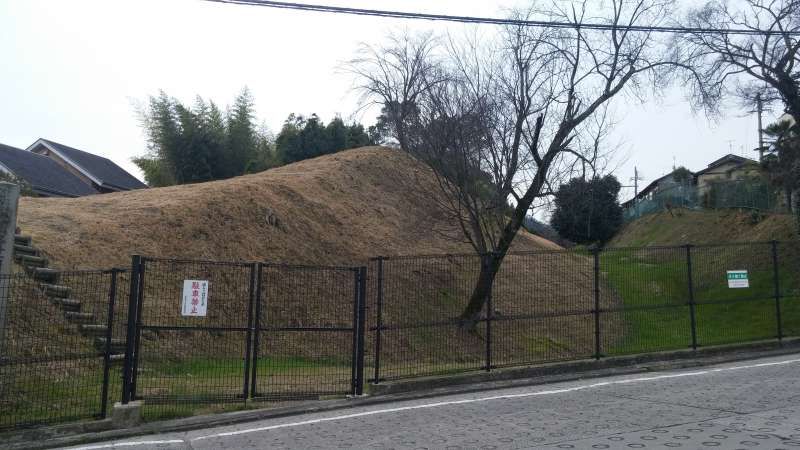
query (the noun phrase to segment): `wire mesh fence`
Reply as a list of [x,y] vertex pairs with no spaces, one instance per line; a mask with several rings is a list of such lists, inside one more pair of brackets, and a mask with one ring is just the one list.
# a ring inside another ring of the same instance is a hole
[[[46,272],[44,280],[24,273],[0,278],[0,383],[0,429],[104,417],[112,402],[143,398],[146,418],[159,418],[230,407],[361,393],[365,383],[416,377],[686,349],[800,336],[800,242],[769,242],[725,245],[559,250],[507,254],[477,317],[462,318],[486,259],[474,254],[376,258],[366,267],[318,267],[236,262],[196,261],[135,257],[130,271]],[[203,304],[195,303],[194,291],[202,292]]]
[[[595,349],[594,310],[594,276],[591,257],[575,252],[548,251],[546,252],[509,254],[496,278],[492,293],[492,313],[490,319],[490,361],[485,365],[492,367],[518,366],[585,358],[593,355]],[[611,305],[600,304],[605,308]]]
[[119,324],[115,319],[117,308],[127,303],[127,291],[116,281],[126,275],[123,270],[63,272],[51,275],[46,280],[36,279],[23,273],[0,277],[0,304],[4,319],[0,327],[0,429],[47,424],[74,420],[105,417],[109,407],[109,398],[118,398],[121,387],[120,368],[121,359],[115,336],[119,335]]
[[372,261],[371,329],[373,343],[371,361],[373,382],[469,370],[490,370],[494,368],[685,349],[782,338],[800,334],[800,279],[795,268],[800,267],[800,246],[795,243],[770,242],[724,245],[605,249],[601,251],[571,250],[508,254],[496,276],[493,289],[476,324],[459,320],[470,299],[481,269],[481,257],[474,255],[381,258]]
[[644,216],[673,208],[702,209],[743,209],[782,213],[787,212],[787,206],[781,201],[782,197],[778,191],[762,180],[743,179],[745,180],[715,180],[702,186],[687,182],[666,184],[643,198],[631,201],[623,211],[623,217],[625,221],[631,221]]
[[776,288],[780,302],[781,330],[784,336],[800,336],[800,269],[800,242],[779,242],[776,246],[778,273],[778,283]]
[[248,400],[264,401],[293,400],[356,392],[356,372],[362,372],[356,352],[359,306],[363,297],[360,287],[363,274],[356,268],[297,266],[251,263],[135,258],[136,275],[140,281],[137,288],[137,319],[130,335],[133,340],[129,384],[124,389],[130,398],[144,400],[145,412],[149,417],[163,417],[178,414],[190,404],[244,403]]
[[621,355],[660,351],[684,349],[691,345],[691,326],[689,306],[689,273],[685,248],[631,248],[609,249],[599,253],[597,257],[599,295],[609,307],[600,311],[601,344],[600,353],[604,355]]
[[661,188],[644,198],[636,200],[628,207],[623,210],[623,220],[629,221],[670,208],[675,207],[694,209],[702,206],[699,200],[698,191],[696,186],[690,183],[673,183],[665,186]]
[[256,316],[252,376],[252,396],[261,400],[312,398],[353,392],[356,358],[354,339],[358,311],[359,275],[358,269],[346,268],[280,265],[262,265]]
[[783,212],[783,207],[780,201],[780,197],[775,188],[769,185],[766,181],[759,179],[755,180],[743,179],[744,180],[712,181],[707,188],[701,191],[700,196],[701,205],[706,208],[718,209],[723,208],[741,208],[765,211],[778,211]]
[[[155,416],[165,416],[176,404],[244,402],[246,395],[244,389],[247,372],[251,314],[253,266],[245,263],[214,262],[143,258],[141,262],[138,307],[135,340],[136,356],[132,369],[134,374],[132,391],[135,398],[145,400],[146,413]],[[205,313],[192,315],[184,301],[186,285],[198,293],[200,282],[205,282]]]

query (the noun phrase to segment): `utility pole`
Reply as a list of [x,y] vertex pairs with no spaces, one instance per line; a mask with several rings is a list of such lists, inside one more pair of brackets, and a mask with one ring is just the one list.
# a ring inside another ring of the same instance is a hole
[[636,216],[638,219],[639,215],[639,210],[638,187],[638,181],[644,179],[640,177],[638,171],[638,167],[635,167],[634,170],[635,171],[634,176],[632,179],[634,182],[634,189],[635,193],[634,198],[634,202],[636,210]]
[[763,128],[762,118],[763,114],[763,103],[762,98],[760,92],[756,97],[757,104],[758,124],[758,141],[759,161],[762,161],[763,159],[765,148],[764,149]]

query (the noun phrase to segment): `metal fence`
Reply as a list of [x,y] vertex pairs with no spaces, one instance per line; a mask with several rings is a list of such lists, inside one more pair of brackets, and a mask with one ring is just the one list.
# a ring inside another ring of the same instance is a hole
[[[123,391],[123,403],[136,399],[145,401],[147,413],[162,417],[198,403],[216,404],[310,398],[326,395],[360,394],[363,384],[360,375],[363,370],[363,332],[359,333],[359,317],[363,317],[363,290],[364,270],[359,268],[181,260],[133,257],[131,314],[137,319],[128,323],[127,352]],[[199,311],[187,310],[187,289],[198,294]]]
[[691,183],[676,183],[663,187],[646,198],[635,200],[632,205],[624,209],[623,213],[623,217],[625,221],[633,220],[643,216],[663,211],[668,207],[676,207],[694,209],[702,207],[702,203],[698,199],[697,187]]
[[493,290],[475,327],[462,328],[459,316],[469,299],[480,269],[480,257],[472,255],[378,258],[371,265],[370,331],[372,335],[371,378],[373,382],[412,377],[612,356],[676,350],[798,336],[800,324],[800,246],[795,243],[768,242],[724,245],[608,249],[601,251],[572,250],[508,254],[497,276]]
[[788,207],[781,202],[778,191],[762,180],[739,180],[721,181],[717,180],[710,183],[701,190],[697,185],[690,183],[674,183],[659,189],[647,197],[634,202],[623,211],[623,217],[626,222],[671,208],[704,209],[743,209],[782,213],[787,212]]
[[61,272],[47,280],[36,280],[23,273],[0,277],[0,300],[6,313],[5,326],[0,328],[0,429],[105,417],[111,401],[118,399],[121,391],[121,375],[122,350],[119,345],[124,332],[125,313],[118,313],[127,304],[128,296],[123,281],[128,276],[125,271],[115,269],[106,271]]
[[800,242],[771,242],[725,245],[546,251],[508,254],[474,327],[463,327],[458,318],[471,295],[482,261],[475,254],[376,258],[366,267],[295,266],[260,263],[197,261],[134,257],[130,270],[52,273],[52,279],[35,279],[24,273],[0,279],[0,306],[5,305],[7,319],[0,335],[0,429],[105,417],[112,402],[142,399],[147,418],[166,417],[231,405],[362,394],[365,383],[432,375],[704,347],[800,336]]

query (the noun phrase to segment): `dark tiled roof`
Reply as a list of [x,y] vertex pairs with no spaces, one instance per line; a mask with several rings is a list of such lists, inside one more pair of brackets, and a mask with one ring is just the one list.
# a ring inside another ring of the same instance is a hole
[[757,161],[752,159],[739,156],[738,155],[728,154],[719,159],[714,161],[708,165],[708,167],[697,172],[695,175],[703,175],[724,164],[730,162],[740,164],[738,165],[751,164],[757,165],[760,163]]
[[128,190],[146,188],[147,186],[109,159],[83,151],[45,139],[41,139],[56,150],[95,178],[101,181],[101,184],[115,189]]
[[0,162],[18,177],[26,181],[36,193],[46,195],[75,197],[96,194],[96,190],[76,176],[71,173],[50,158],[12,147],[0,144]]

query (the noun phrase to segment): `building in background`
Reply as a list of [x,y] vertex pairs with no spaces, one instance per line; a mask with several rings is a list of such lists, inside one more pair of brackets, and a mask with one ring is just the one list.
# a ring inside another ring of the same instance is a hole
[[66,170],[54,160],[41,155],[16,148],[0,144],[0,170],[7,180],[21,184],[24,191],[40,196],[53,197],[77,197],[96,194],[99,192],[78,177]]
[[132,175],[110,160],[105,158],[45,139],[39,139],[26,150],[0,144],[0,173],[6,180],[19,183],[25,192],[31,195],[50,197],[77,197],[102,193],[125,191],[148,187]]
[[694,173],[685,169],[681,168],[673,171],[653,181],[635,195],[636,196],[620,205],[625,209],[635,206],[636,203],[646,199],[650,200],[656,197],[661,196],[668,192],[690,189],[695,184]]
[[674,208],[707,209],[734,208],[768,211],[781,211],[785,208],[769,182],[767,170],[757,160],[729,154],[710,163],[706,168],[694,173],[688,170],[680,168],[652,182],[634,197],[622,204],[624,220],[632,220],[645,215],[665,210],[670,211]]
[[759,179],[767,174],[765,170],[758,161],[731,154],[725,156],[709,164],[707,168],[696,172],[696,183],[698,188],[698,192],[701,197],[707,194],[714,183],[719,182],[742,181]]
[[109,159],[45,139],[40,138],[26,149],[27,151],[51,158],[66,170],[79,178],[98,192],[103,193],[133,190],[146,188],[147,186],[136,178]]

